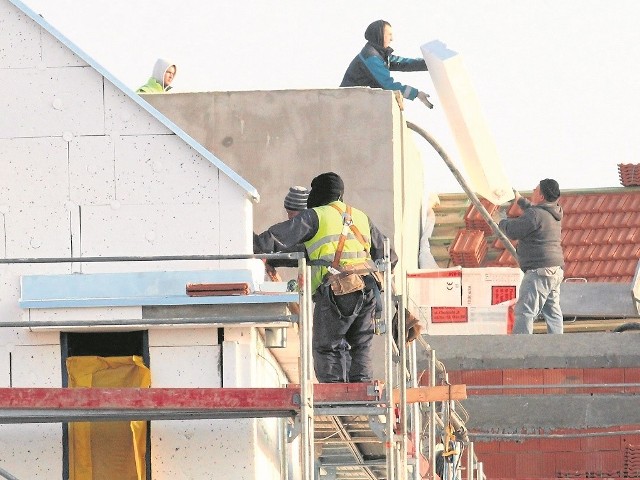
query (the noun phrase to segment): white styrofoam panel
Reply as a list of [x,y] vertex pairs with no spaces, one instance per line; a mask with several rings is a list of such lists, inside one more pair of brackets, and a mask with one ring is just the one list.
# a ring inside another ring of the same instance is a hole
[[131,306],[129,307],[90,307],[68,308],[49,308],[39,309],[37,308],[29,309],[30,320],[35,321],[52,321],[59,322],[85,320],[88,322],[102,320],[129,319],[142,319],[142,306]]
[[442,42],[435,40],[420,46],[435,88],[444,110],[467,174],[475,191],[493,203],[499,205],[513,199],[514,195],[496,147],[485,120],[477,97],[460,54],[447,48]]
[[174,134],[152,115],[136,103],[127,95],[109,82],[105,80],[104,91],[105,117],[105,127],[107,132],[114,135],[120,134],[133,135],[147,135],[152,134],[165,135]]
[[60,388],[62,383],[61,360],[61,348],[59,344],[53,345],[15,345],[12,354],[12,386],[23,388],[31,387]]
[[181,346],[191,346],[218,345],[218,328],[202,327],[179,328],[175,327],[157,328],[151,328],[148,332],[148,342],[150,347]]
[[45,206],[22,206],[18,204],[11,207],[6,215],[6,253],[9,258],[59,257],[69,257],[71,249],[70,220],[70,213],[65,205],[55,204],[49,207]]
[[218,254],[219,248],[220,224],[217,211],[213,206],[205,204],[195,205],[122,205],[117,202],[109,206],[89,206],[82,209],[82,253],[86,256],[99,256],[126,255],[130,256]]
[[0,69],[0,83],[5,91],[13,93],[6,96],[6,102],[3,106],[3,114],[0,118],[0,134],[1,138],[25,137],[62,136],[72,142],[74,137],[86,135],[103,135],[104,129],[103,77],[90,66],[35,69]]
[[[4,343],[0,341],[0,388],[7,388],[11,386],[10,369],[10,347],[8,348]],[[2,339],[0,336],[0,340]]]
[[221,349],[219,345],[191,345],[193,346],[149,347],[152,382],[153,388],[218,388],[222,386],[219,368],[220,353]]
[[62,469],[63,465],[62,458],[62,426],[58,423],[26,423],[24,424],[16,424],[0,425],[0,450],[2,454],[0,465],[4,470],[9,472],[16,478],[34,480],[48,480],[62,478]]
[[162,479],[197,479],[214,478],[241,480],[270,479],[256,471],[256,455],[260,454],[256,442],[256,419],[237,419],[219,420],[153,421],[151,430],[152,477]]
[[[61,204],[68,199],[69,184],[68,145],[60,138],[17,138],[13,139],[0,139],[0,168],[2,172],[0,176],[0,190],[2,194],[0,202],[3,206],[3,213],[7,213],[9,207],[17,208],[27,205],[42,205]],[[0,118],[0,124],[7,119],[3,114]]]
[[40,32],[40,27],[28,17],[7,1],[3,1],[0,5],[0,45],[2,45],[2,64],[3,68],[28,68],[38,66],[41,61]]
[[123,203],[164,203],[168,204],[183,203],[208,203],[217,202],[219,198],[219,181],[220,171],[177,136],[173,135],[150,135],[146,136],[119,136],[116,143],[116,176],[117,200]]
[[79,137],[69,144],[69,194],[71,201],[81,205],[98,204],[108,204],[115,199],[114,152],[114,143],[111,136],[96,136],[94,137]]

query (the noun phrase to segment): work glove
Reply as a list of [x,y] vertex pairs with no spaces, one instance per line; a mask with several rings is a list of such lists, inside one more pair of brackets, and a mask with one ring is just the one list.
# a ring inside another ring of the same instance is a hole
[[503,220],[507,218],[507,214],[506,210],[502,208],[498,208],[493,214],[492,217],[493,221],[497,224],[499,224],[501,220]]
[[423,329],[423,327],[418,319],[406,309],[405,314],[406,343],[410,343],[420,336]]
[[433,109],[434,105],[429,101],[429,95],[424,92],[420,91],[419,91],[417,95],[417,98],[426,105],[429,109]]

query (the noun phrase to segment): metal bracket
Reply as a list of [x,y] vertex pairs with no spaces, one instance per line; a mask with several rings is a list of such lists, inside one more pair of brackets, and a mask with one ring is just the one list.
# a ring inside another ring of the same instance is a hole
[[287,443],[291,443],[300,435],[301,431],[301,424],[300,417],[296,416],[292,421],[286,424],[286,430],[285,434],[286,434]]
[[369,421],[369,425],[374,434],[383,442],[387,441],[387,436],[386,431],[387,427],[386,416],[384,415],[379,415],[375,416],[368,416]]

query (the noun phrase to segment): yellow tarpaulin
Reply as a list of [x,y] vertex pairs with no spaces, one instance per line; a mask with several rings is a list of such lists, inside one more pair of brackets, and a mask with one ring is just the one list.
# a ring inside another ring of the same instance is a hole
[[[69,480],[146,480],[145,456],[146,452],[146,421],[103,421],[99,422],[69,422]],[[72,388],[83,387],[88,388],[93,387],[108,388],[136,387],[145,388],[150,387],[150,371],[143,363],[142,357],[137,356],[115,357],[80,356],[68,358],[66,362],[69,380],[68,386]]]

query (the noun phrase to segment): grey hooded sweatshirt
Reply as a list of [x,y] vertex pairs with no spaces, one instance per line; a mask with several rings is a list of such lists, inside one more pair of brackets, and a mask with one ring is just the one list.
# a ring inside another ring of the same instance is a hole
[[564,261],[561,243],[561,221],[563,217],[563,209],[555,202],[550,202],[534,205],[528,200],[521,197],[517,204],[523,209],[523,213],[520,217],[504,219],[499,222],[499,227],[510,240],[518,240],[516,251],[520,268],[524,271],[543,267],[564,266]]

